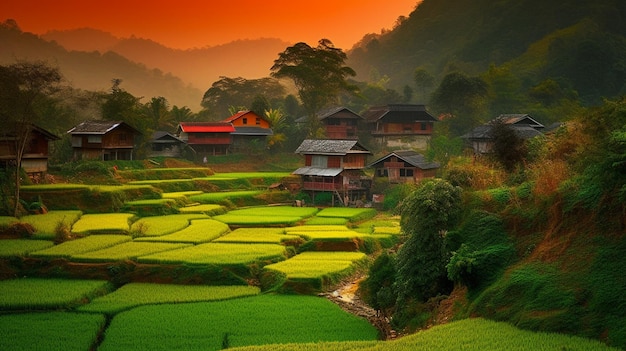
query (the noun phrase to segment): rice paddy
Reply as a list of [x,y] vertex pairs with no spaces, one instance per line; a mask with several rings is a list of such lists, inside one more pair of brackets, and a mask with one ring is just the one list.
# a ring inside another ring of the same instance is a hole
[[82,216],[72,227],[72,232],[82,234],[96,234],[119,233],[129,233],[131,221],[134,217],[134,214],[122,213],[105,213],[103,214],[87,214]]
[[235,298],[258,295],[261,292],[259,288],[251,286],[212,286],[184,285],[141,283],[129,283],[109,294],[96,298],[88,304],[79,307],[78,311],[91,312],[99,312],[107,314],[114,314],[137,306],[153,304],[218,301]]

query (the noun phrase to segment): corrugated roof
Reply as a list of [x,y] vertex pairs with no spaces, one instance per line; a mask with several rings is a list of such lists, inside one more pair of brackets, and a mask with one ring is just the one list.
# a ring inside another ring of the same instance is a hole
[[154,143],[169,143],[173,141],[176,142],[184,142],[176,136],[171,134],[171,133],[164,131],[155,131],[154,133],[153,131],[151,142]]
[[[477,140],[485,139],[483,140],[489,140],[493,139],[491,135],[492,125],[482,125],[475,128],[471,131],[462,136],[460,136],[464,139]],[[531,126],[527,125],[521,125],[511,124],[510,127],[518,136],[524,139],[529,139],[537,136],[544,134]]]
[[66,132],[69,134],[105,134],[114,129],[122,125],[124,125],[136,132],[139,133],[136,129],[122,121],[85,121]]
[[235,129],[231,123],[221,122],[180,122],[179,125],[179,130],[186,133],[230,133],[235,131]]
[[341,173],[343,169],[341,168],[329,168],[309,167],[302,167],[291,173],[297,175],[321,176],[328,176],[333,177]]
[[[342,112],[342,114],[339,118],[344,118],[363,119],[363,117],[355,112],[346,107],[338,106],[339,107],[334,107],[321,110],[315,115],[319,120],[323,120],[327,118],[332,117]],[[298,123],[303,123],[307,121],[308,116],[303,116],[295,120]]]
[[248,126],[244,127],[240,126],[235,126],[235,131],[230,134],[234,135],[238,135],[261,136],[266,136],[273,135],[273,131],[271,128],[253,127]]
[[390,121],[411,123],[423,121],[436,121],[438,120],[426,110],[425,105],[413,104],[390,104],[390,105],[370,107],[363,115],[366,121],[370,122],[375,122],[382,119]]
[[316,139],[305,139],[296,150],[295,153],[302,154],[334,155],[342,155],[360,153],[370,154],[372,153],[355,140],[348,140]]
[[422,155],[412,150],[401,150],[392,152],[381,158],[371,163],[368,167],[373,167],[377,164],[385,161],[393,156],[415,167],[422,169],[432,169],[439,168],[440,164],[436,162],[430,162]]
[[496,120],[502,120],[505,124],[514,125],[516,124],[521,125],[528,125],[534,128],[542,128],[545,126],[540,123],[527,114],[501,114],[494,120],[489,123],[491,123]]

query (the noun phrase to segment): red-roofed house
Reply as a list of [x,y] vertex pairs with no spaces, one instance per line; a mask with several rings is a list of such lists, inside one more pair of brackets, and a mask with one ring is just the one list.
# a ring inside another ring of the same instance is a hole
[[185,142],[195,151],[198,156],[217,155],[222,155],[227,154],[232,143],[232,138],[231,133],[235,131],[233,124],[229,122],[180,122],[178,126],[177,133],[178,138]]
[[251,146],[252,147],[264,146],[267,137],[273,134],[269,121],[253,112],[248,110],[244,111],[240,111],[221,122],[232,124],[235,130],[231,132],[232,138],[232,149],[234,152],[241,151],[250,151]]

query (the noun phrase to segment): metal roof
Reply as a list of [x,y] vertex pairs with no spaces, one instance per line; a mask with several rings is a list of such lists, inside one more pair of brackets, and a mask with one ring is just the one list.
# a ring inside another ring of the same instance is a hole
[[397,123],[401,122],[408,123],[412,123],[426,121],[436,121],[438,120],[426,110],[425,105],[413,104],[391,104],[389,105],[372,107],[362,114],[367,122],[372,123],[380,120],[384,120]]
[[[363,117],[355,112],[346,107],[338,106],[339,107],[334,107],[321,110],[315,115],[319,120],[323,120],[330,117],[335,117],[345,119],[363,119]],[[309,117],[305,115],[295,120],[296,123],[305,123]],[[339,117],[335,115],[341,114]]]
[[370,154],[372,153],[355,140],[322,139],[305,139],[295,151],[295,153],[302,154],[331,155],[362,154]]
[[333,177],[341,173],[344,170],[341,168],[329,168],[309,167],[302,167],[291,173],[297,175],[321,176],[326,176]]
[[247,126],[235,126],[235,131],[230,134],[234,135],[238,135],[259,136],[266,136],[273,135],[273,130],[270,128],[255,127],[254,125],[253,127]]
[[119,127],[123,125],[137,133],[141,133],[139,131],[122,121],[107,121],[100,120],[96,121],[85,121],[71,129],[66,133],[71,134],[98,134],[102,135],[107,133],[114,129]]
[[436,162],[430,162],[422,155],[412,150],[401,150],[392,152],[381,158],[371,163],[368,167],[375,167],[376,164],[383,162],[393,156],[415,167],[422,169],[432,169],[439,168],[440,164]]
[[235,129],[231,123],[223,122],[180,122],[178,127],[182,132],[189,133],[230,133],[235,131]]

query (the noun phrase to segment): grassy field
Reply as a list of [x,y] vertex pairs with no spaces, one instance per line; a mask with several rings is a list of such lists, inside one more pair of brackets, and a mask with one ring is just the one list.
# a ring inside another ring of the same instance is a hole
[[285,247],[281,245],[271,244],[249,244],[221,243],[207,243],[172,251],[166,251],[144,256],[138,258],[138,262],[143,263],[168,264],[185,264],[224,265],[247,264],[267,260],[281,260],[286,259],[287,251]]
[[74,210],[75,211],[70,210],[66,211],[49,211],[48,213],[35,215],[29,215],[21,217],[19,221],[31,224],[35,229],[34,237],[42,239],[50,239],[54,238],[58,226],[62,225],[69,229],[75,222],[79,220],[82,215],[82,211]]
[[117,245],[122,243],[131,241],[131,237],[124,235],[99,235],[97,236],[90,236],[66,242],[40,250],[32,252],[30,255],[35,257],[51,259],[56,258],[69,258],[73,256],[92,251],[100,250],[106,248]]
[[212,241],[230,231],[230,228],[224,223],[211,219],[194,219],[190,221],[190,225],[180,230],[167,235],[157,236],[148,236],[135,239],[136,242],[154,242],[187,243],[198,244]]
[[54,245],[52,242],[43,240],[21,239],[5,239],[0,242],[0,258],[8,258],[18,256],[25,256],[32,252],[46,249],[51,247]]
[[77,310],[87,312],[98,312],[108,314],[114,314],[137,306],[155,304],[217,301],[241,297],[253,296],[260,294],[260,289],[252,286],[207,286],[160,284],[146,283],[129,283],[109,294],[96,298],[88,304],[79,307]]
[[103,213],[101,214],[87,214],[82,216],[72,227],[72,232],[82,234],[121,233],[128,233],[130,229],[131,220],[135,217],[133,214],[121,213]]
[[200,213],[194,214],[176,214],[161,216],[144,217],[134,222],[130,228],[131,232],[137,233],[143,236],[158,236],[173,233],[184,229],[190,225],[191,220],[196,219],[208,219],[209,217]]
[[583,338],[553,333],[537,333],[518,329],[504,322],[496,322],[478,318],[476,319],[467,319],[439,326],[391,341],[365,342],[356,342],[352,341],[340,343],[328,342],[241,347],[234,347],[232,351],[346,351],[350,350],[373,351],[455,351],[460,350],[475,351],[532,351],[536,350],[571,351],[616,351],[620,349],[609,347],[597,341]]
[[0,281],[0,310],[28,310],[55,309],[72,307],[85,302],[85,299],[91,298],[106,291],[110,288],[108,281],[94,280],[43,279],[39,278],[20,278]]
[[282,342],[307,342],[365,340],[377,340],[377,330],[365,320],[346,313],[333,303],[325,299],[311,296],[279,295],[260,295],[251,297],[215,302],[149,306],[138,307],[115,316],[106,332],[100,351],[115,350],[218,350],[229,347],[275,343],[278,339]]
[[100,332],[105,326],[105,317],[100,314],[74,313],[67,312],[47,312],[43,313],[11,314],[0,315],[0,350],[18,350],[41,351],[56,350],[79,351],[87,351],[92,349]]

